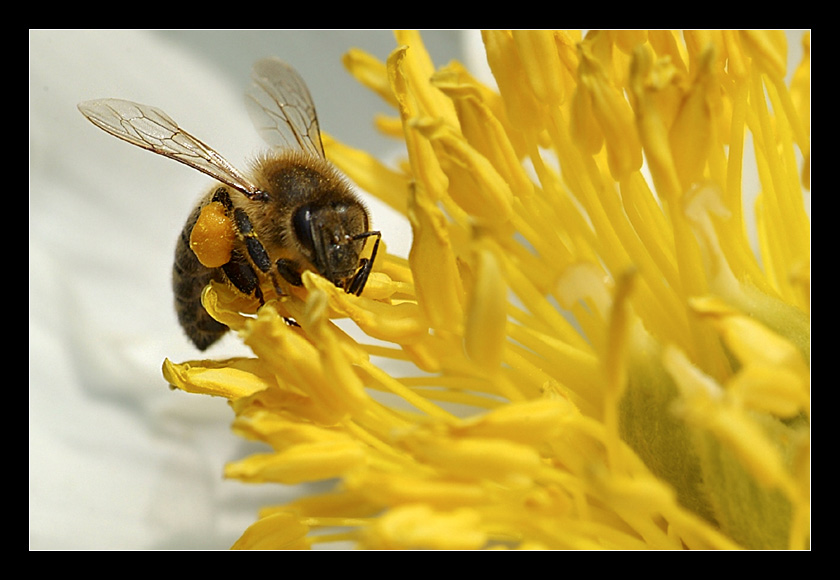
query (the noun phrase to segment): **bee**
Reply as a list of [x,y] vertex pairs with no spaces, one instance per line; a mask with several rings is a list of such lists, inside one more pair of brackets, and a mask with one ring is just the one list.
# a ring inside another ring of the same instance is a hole
[[[381,238],[381,232],[370,230],[370,215],[347,181],[325,157],[315,107],[304,80],[290,65],[274,57],[257,61],[252,72],[253,83],[246,95],[246,104],[256,128],[272,149],[258,158],[248,174],[240,172],[220,154],[183,129],[164,112],[156,108],[124,100],[107,99],[82,102],[77,107],[93,124],[118,138],[201,171],[218,181],[192,211],[177,241],[173,270],[174,305],[182,328],[196,347],[204,351],[229,329],[211,317],[201,305],[202,290],[211,280],[228,282],[240,292],[264,303],[264,287],[273,288],[277,295],[282,295],[281,281],[299,287],[304,270],[315,271],[350,294],[361,295],[369,277]],[[376,238],[370,258],[360,258],[367,240]]]

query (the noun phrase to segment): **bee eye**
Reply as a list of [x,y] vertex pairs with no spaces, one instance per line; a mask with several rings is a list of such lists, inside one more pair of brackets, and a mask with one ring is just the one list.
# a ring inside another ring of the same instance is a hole
[[295,213],[293,217],[293,227],[297,238],[303,246],[310,250],[314,250],[314,240],[312,236],[312,225],[311,223],[313,218],[310,206],[306,205],[299,208]]

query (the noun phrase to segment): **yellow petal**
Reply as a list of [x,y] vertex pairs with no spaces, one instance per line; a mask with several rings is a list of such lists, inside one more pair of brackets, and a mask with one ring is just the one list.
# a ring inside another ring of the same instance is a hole
[[441,120],[422,118],[413,123],[420,133],[429,139],[439,159],[441,167],[449,180],[448,193],[464,211],[483,221],[493,223],[507,221],[510,217],[512,199],[513,195],[508,184],[501,177],[490,162],[469,145],[459,133],[443,125]]
[[787,62],[787,45],[784,32],[780,30],[745,30],[740,33],[745,45],[749,50],[752,57],[757,61],[764,71],[779,78],[785,77]]
[[507,405],[489,413],[465,420],[462,425],[454,427],[451,431],[460,436],[502,439],[530,445],[552,440],[563,433],[565,419],[577,415],[578,411],[568,401],[555,399],[539,399],[531,401]]
[[477,252],[476,278],[467,313],[467,319],[465,325],[465,347],[467,353],[473,361],[490,371],[497,369],[501,365],[505,343],[507,313],[506,308],[507,287],[502,275],[499,265],[491,251],[484,249]]
[[564,83],[566,79],[554,39],[554,31],[514,30],[512,34],[513,41],[520,58],[524,64],[525,72],[533,92],[539,102],[544,106],[550,109],[561,106],[566,99],[567,88]]
[[362,50],[353,48],[349,50],[342,58],[342,62],[346,69],[363,85],[369,88],[379,95],[385,101],[396,108],[397,102],[391,89],[388,80],[386,65],[370,54]]
[[330,441],[300,444],[278,453],[256,454],[242,460],[228,464],[225,469],[225,476],[253,483],[270,482],[293,484],[309,481],[317,481],[341,476],[350,470],[364,464],[365,454],[357,442],[346,441]]
[[288,513],[278,513],[261,519],[251,525],[233,545],[231,549],[240,550],[250,550],[309,549],[310,543],[306,538],[309,528],[301,523],[297,517]]
[[715,55],[714,49],[709,48],[701,55],[698,75],[688,92],[669,132],[669,139],[679,178],[686,189],[704,178],[704,170],[709,157],[712,138],[712,114],[708,93],[711,87],[717,88],[717,84],[710,76],[714,74],[712,66]]
[[534,185],[523,167],[517,151],[525,148],[514,129],[510,126],[501,104],[496,101],[486,88],[470,77],[466,77],[466,72],[450,64],[450,67],[436,74],[431,81],[447,95],[453,99],[462,131],[467,143],[488,160],[509,186],[514,195],[520,197],[529,197],[533,191]]
[[431,436],[418,435],[405,438],[404,444],[424,461],[436,467],[459,477],[485,478],[511,485],[526,485],[537,472],[540,466],[539,455],[531,448],[511,441],[476,438],[459,438],[453,440]]
[[408,257],[415,275],[415,281],[418,303],[433,327],[450,331],[459,335],[463,319],[463,308],[462,303],[464,294],[452,247],[445,216],[441,210],[429,199],[425,190],[418,184],[409,200],[409,219],[415,239]]
[[220,396],[233,400],[249,396],[269,388],[271,382],[264,377],[261,365],[255,359],[233,359],[210,363],[206,361],[176,364],[167,359],[163,363],[163,376],[172,386],[188,392]]
[[365,541],[369,547],[376,549],[399,549],[408,547],[430,549],[474,549],[483,546],[487,540],[487,536],[480,528],[480,518],[475,512],[465,509],[457,510],[453,512],[436,512],[425,506],[419,505],[395,508],[375,523],[365,534]]
[[452,509],[465,506],[486,504],[492,500],[486,488],[474,483],[455,481],[445,481],[438,479],[425,479],[394,474],[368,471],[360,471],[347,476],[346,483],[350,489],[356,490],[371,501],[383,505],[428,504],[441,509]]
[[622,179],[630,172],[640,169],[642,162],[642,153],[632,110],[626,100],[610,82],[603,68],[591,53],[585,42],[580,48],[580,84],[590,95],[593,113],[601,127],[607,149],[610,171],[615,179]]

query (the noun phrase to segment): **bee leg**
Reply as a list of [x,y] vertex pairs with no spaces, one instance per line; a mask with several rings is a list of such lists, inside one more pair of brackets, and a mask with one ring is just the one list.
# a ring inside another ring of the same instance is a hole
[[381,238],[381,232],[366,232],[352,238],[356,240],[372,236],[376,236],[376,240],[370,259],[364,259],[360,260],[360,267],[346,288],[346,292],[352,294],[359,296],[362,292],[365,286],[371,272],[378,251]]
[[262,292],[259,286],[259,280],[256,273],[245,258],[240,252],[233,250],[230,261],[221,267],[230,282],[241,292],[246,295],[253,295],[259,300],[261,305],[265,303]]
[[271,262],[267,252],[258,238],[256,233],[246,212],[240,208],[234,208],[234,222],[245,243],[249,256],[255,265],[264,273],[268,273],[271,268]]
[[[279,259],[276,263],[277,272],[289,283],[295,286],[301,286],[302,282],[299,265],[294,261],[286,259]],[[296,327],[300,327],[300,324],[296,322],[293,318],[283,317],[288,326]],[[277,286],[276,281],[274,286]]]
[[301,286],[302,284],[301,273],[299,264],[293,260],[283,259],[279,259],[276,263],[276,267],[279,274],[289,283],[294,286]]
[[221,187],[215,191],[211,201],[221,203],[225,209],[228,213],[233,210],[233,206],[228,192],[225,188]]

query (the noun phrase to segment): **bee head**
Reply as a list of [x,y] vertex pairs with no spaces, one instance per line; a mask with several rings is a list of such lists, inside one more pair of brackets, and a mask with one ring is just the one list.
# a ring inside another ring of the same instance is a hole
[[363,207],[357,203],[338,202],[324,205],[304,205],[297,210],[293,217],[294,232],[305,254],[318,272],[336,285],[343,287],[346,281],[353,276],[359,265],[359,256],[364,245],[364,239],[360,239],[359,235],[367,231],[368,223],[367,215]]

